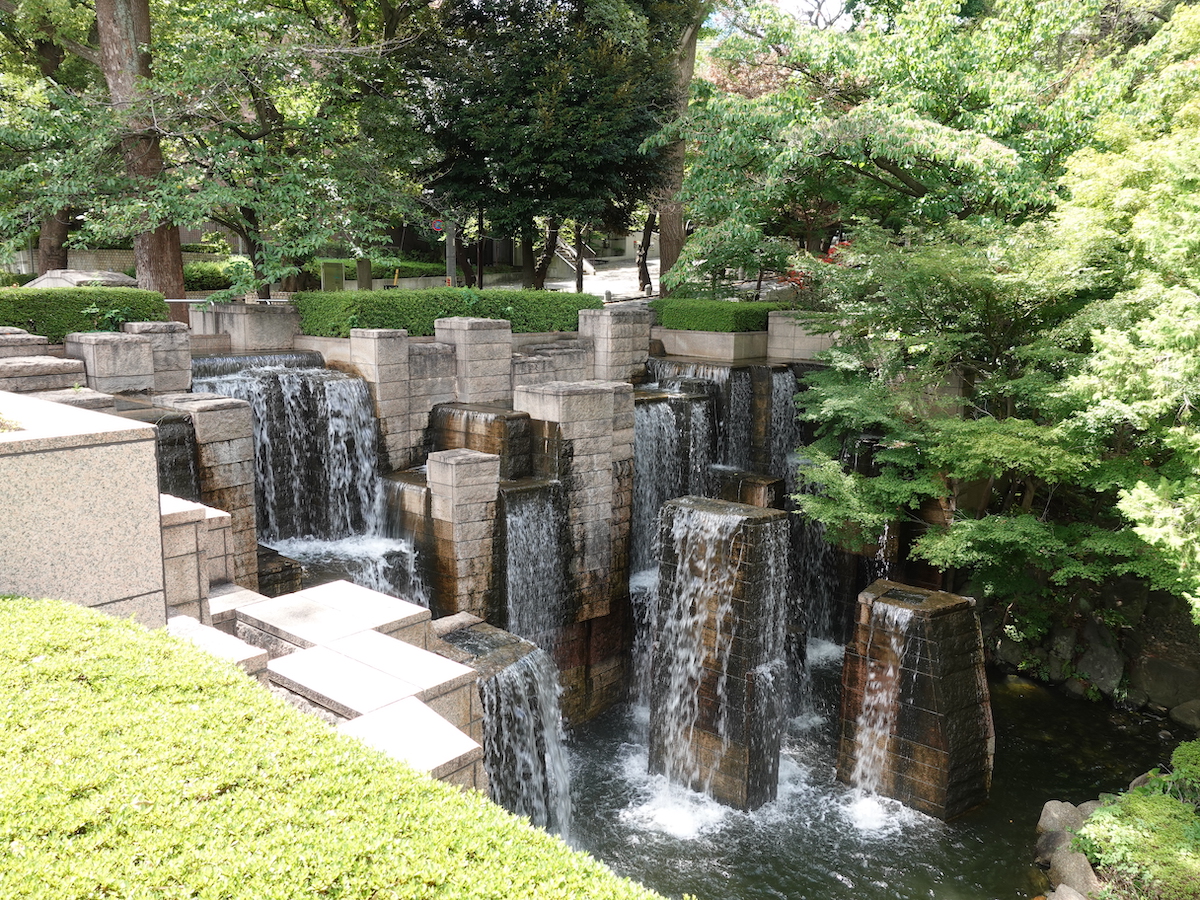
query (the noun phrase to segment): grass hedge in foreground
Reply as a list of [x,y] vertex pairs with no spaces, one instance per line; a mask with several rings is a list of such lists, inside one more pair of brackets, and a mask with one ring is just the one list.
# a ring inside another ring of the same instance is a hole
[[80,287],[70,288],[20,288],[0,288],[0,325],[22,328],[31,333],[47,337],[51,343],[60,343],[67,333],[110,329],[105,325],[115,319],[122,321],[167,321],[168,307],[160,293],[132,288]]
[[514,333],[526,333],[577,330],[579,309],[603,308],[603,301],[592,295],[549,291],[486,289],[482,291],[460,288],[437,288],[425,290],[306,292],[296,294],[293,300],[300,315],[302,332],[309,336],[347,337],[351,328],[378,328],[405,329],[413,336],[434,334],[434,322],[442,317],[464,316],[510,320]]
[[732,332],[767,331],[769,312],[785,308],[781,304],[766,302],[751,302],[668,297],[650,301],[649,305],[655,312],[659,326],[670,329],[732,333]]
[[401,898],[540,898],[654,898],[653,894],[486,801],[417,773],[286,705],[232,667],[169,635],[64,603],[0,597],[0,847],[0,897],[59,900],[107,897],[287,900],[302,897],[386,900]]

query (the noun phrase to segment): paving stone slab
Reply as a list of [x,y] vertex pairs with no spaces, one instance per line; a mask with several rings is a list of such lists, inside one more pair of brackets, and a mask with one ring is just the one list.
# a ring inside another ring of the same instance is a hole
[[314,601],[322,605],[348,614],[375,622],[370,628],[388,634],[430,620],[430,609],[343,580],[339,580],[299,591],[290,596],[294,598]]
[[185,616],[177,616],[168,619],[167,628],[169,633],[192,642],[209,653],[232,662],[248,674],[256,676],[265,670],[269,658],[266,652],[219,630],[202,624],[195,617]]
[[362,632],[331,642],[326,646],[337,652],[414,686],[420,699],[427,702],[443,694],[474,682],[478,676],[474,669],[374,631]]
[[342,724],[340,730],[381,751],[437,778],[444,778],[482,759],[483,751],[481,746],[431,710],[413,696]]
[[239,621],[268,634],[303,648],[313,647],[361,631],[371,630],[382,625],[392,624],[390,617],[359,615],[319,602],[302,592],[267,599],[239,609],[236,614]]
[[288,689],[347,718],[354,718],[416,694],[415,686],[325,647],[313,647],[269,661],[268,676],[271,682]]

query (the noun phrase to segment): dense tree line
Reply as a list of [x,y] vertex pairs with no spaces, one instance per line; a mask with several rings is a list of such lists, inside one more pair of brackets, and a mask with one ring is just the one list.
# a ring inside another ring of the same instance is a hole
[[705,282],[791,266],[809,325],[838,335],[828,370],[812,377],[800,408],[820,429],[800,474],[818,489],[801,500],[845,547],[871,546],[897,520],[911,536],[910,561],[930,564],[951,585],[1002,603],[1016,629],[1032,636],[1088,607],[1099,587],[1129,573],[1200,605],[1200,436],[1194,411],[1200,384],[1200,220],[1196,186],[1200,185],[1200,9],[1188,4],[1067,0],[909,0],[855,3],[850,29],[814,30],[764,10],[752,13],[714,50],[709,79],[697,86],[688,117],[673,128],[692,148],[684,194],[698,226],[673,279]]

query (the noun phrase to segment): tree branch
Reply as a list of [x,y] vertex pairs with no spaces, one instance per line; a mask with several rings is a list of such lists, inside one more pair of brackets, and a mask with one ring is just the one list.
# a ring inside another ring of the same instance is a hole
[[[98,48],[92,47],[55,34],[52,38],[52,42],[78,57],[98,67],[100,66],[100,56]],[[0,0],[0,10],[16,16],[18,12],[17,5],[10,0]]]

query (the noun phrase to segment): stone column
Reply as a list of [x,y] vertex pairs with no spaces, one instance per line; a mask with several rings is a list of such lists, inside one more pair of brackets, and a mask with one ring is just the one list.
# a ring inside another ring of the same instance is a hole
[[127,334],[137,335],[148,339],[151,345],[153,365],[153,392],[158,393],[191,390],[191,364],[190,331],[186,324],[179,322],[130,322],[122,324],[122,331]]
[[994,734],[978,616],[971,598],[878,580],[860,594],[854,637],[845,652],[837,778],[892,798],[934,816],[948,820],[982,803],[988,797],[994,752]]
[[511,323],[505,320],[458,317],[437,319],[435,327],[437,341],[454,345],[456,361],[456,400],[465,403],[506,403],[512,400],[512,338]]
[[581,310],[579,316],[579,331],[581,336],[590,337],[593,343],[594,365],[594,377],[599,380],[627,381],[644,372],[649,349],[652,314],[646,309],[621,307],[597,310]]
[[787,521],[785,512],[696,497],[668,500],[662,507],[658,547],[659,568],[657,617],[654,626],[649,760],[651,770],[706,793],[723,803],[748,811],[776,797],[786,684],[784,646],[787,569]]
[[156,398],[156,404],[186,413],[191,417],[196,439],[202,503],[230,514],[234,582],[241,586],[256,591],[258,584],[254,439],[250,405],[244,401],[211,394],[167,394]]
[[421,432],[413,433],[410,416],[411,396],[408,333],[402,329],[352,329],[350,333],[350,351],[353,364],[368,385],[379,424],[380,442],[380,456],[386,470],[393,471],[411,466],[420,451]]
[[427,462],[427,482],[430,494],[430,510],[434,531],[433,541],[435,554],[434,577],[438,583],[435,593],[446,607],[436,611],[441,614],[468,612],[483,619],[494,618],[497,596],[493,587],[495,543],[494,539],[500,471],[500,456],[464,449],[456,449],[430,453]]

